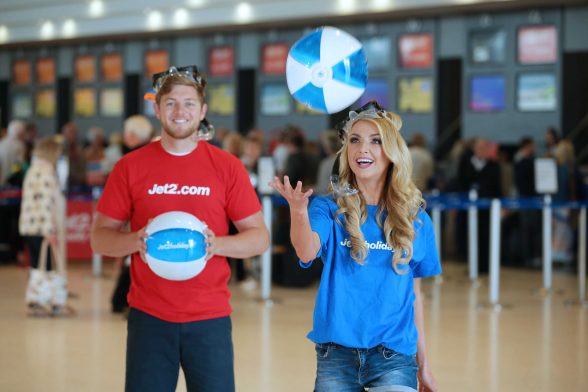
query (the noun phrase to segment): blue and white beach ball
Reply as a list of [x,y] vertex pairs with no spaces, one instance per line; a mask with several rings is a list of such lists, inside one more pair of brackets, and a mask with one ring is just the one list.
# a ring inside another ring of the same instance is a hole
[[203,270],[206,264],[206,248],[204,231],[207,226],[197,218],[189,213],[178,211],[172,211],[156,216],[149,224],[146,229],[148,236],[146,242],[147,246],[146,261],[153,272],[164,279],[179,281],[193,278]]
[[315,110],[326,113],[336,113],[353,104],[364,92],[367,82],[368,71],[366,57],[361,43],[355,38],[342,30],[332,27],[324,27],[303,37],[294,44],[290,50],[287,60],[286,75],[289,91],[296,100]]

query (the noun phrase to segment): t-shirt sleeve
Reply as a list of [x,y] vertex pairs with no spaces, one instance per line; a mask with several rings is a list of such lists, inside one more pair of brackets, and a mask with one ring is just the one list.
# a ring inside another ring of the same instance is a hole
[[413,276],[417,278],[434,276],[442,273],[442,271],[439,257],[436,245],[435,236],[432,222],[428,214],[423,210],[418,216],[418,220],[415,224],[415,239],[413,243],[413,256],[409,265],[413,272]]
[[131,205],[132,201],[129,186],[128,170],[124,160],[117,163],[110,174],[96,207],[97,211],[113,219],[122,221],[126,221],[130,219],[131,211]]
[[[319,237],[321,246],[316,256],[317,258],[324,254],[332,231],[333,217],[329,207],[329,203],[325,197],[316,197],[311,202],[309,208],[309,218],[311,229],[312,231],[317,233]],[[300,260],[299,265],[306,269],[312,265],[312,261],[308,263],[304,263]]]
[[229,160],[230,169],[228,170],[227,187],[226,189],[227,193],[226,197],[227,203],[227,216],[233,221],[238,221],[248,217],[261,210],[261,205],[258,197],[253,187],[249,176],[244,166],[237,158]]

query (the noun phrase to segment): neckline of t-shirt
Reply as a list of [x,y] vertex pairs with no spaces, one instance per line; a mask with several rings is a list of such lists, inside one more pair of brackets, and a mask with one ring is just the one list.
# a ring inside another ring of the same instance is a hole
[[159,141],[159,145],[162,151],[167,154],[174,157],[185,157],[197,151],[200,144],[200,142],[198,143],[194,149],[186,153],[176,153],[166,150],[162,144],[161,141]]

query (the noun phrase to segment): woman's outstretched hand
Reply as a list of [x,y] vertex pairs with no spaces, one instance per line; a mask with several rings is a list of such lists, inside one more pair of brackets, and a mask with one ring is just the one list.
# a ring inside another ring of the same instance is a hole
[[302,182],[298,181],[295,188],[292,188],[288,176],[284,176],[283,183],[277,176],[268,184],[277,191],[287,200],[292,211],[306,211],[308,206],[309,198],[313,192],[312,188],[302,193]]

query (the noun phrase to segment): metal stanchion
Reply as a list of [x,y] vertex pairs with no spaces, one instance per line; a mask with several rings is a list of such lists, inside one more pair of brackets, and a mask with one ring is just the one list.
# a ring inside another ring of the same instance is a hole
[[489,300],[490,306],[494,308],[494,310],[500,310],[501,306],[499,303],[500,269],[500,217],[501,201],[498,199],[493,199],[491,203],[490,214],[490,264],[489,277],[490,281],[489,288]]
[[[433,224],[437,251],[440,258],[441,256],[441,208],[437,204],[432,207],[432,220]],[[441,275],[437,275],[434,279],[436,284],[440,284],[444,281]],[[433,197],[438,197],[440,192],[436,189],[432,193]]]
[[272,205],[271,196],[265,195],[262,199],[262,204],[264,220],[269,232],[270,237],[269,241],[270,245],[266,251],[261,255],[261,300],[267,303],[272,303],[271,294],[271,273],[272,267],[271,263],[272,249],[272,240],[271,236],[272,230]]
[[552,287],[552,246],[551,242],[552,238],[552,217],[551,196],[547,194],[544,196],[543,217],[542,221],[543,225],[543,288],[545,292],[551,291]]
[[586,299],[586,247],[587,225],[586,218],[587,220],[586,206],[582,206],[580,210],[579,223],[579,230],[578,253],[578,280],[579,298],[579,302],[581,305],[588,306],[588,303]]
[[[102,276],[102,261],[103,263],[102,255],[97,254],[93,252],[92,257],[92,272],[93,276],[98,277]],[[94,211],[97,202],[100,197],[102,192],[102,188],[96,186],[92,188],[92,196],[94,207]]]
[[473,189],[469,193],[469,199],[472,204],[468,208],[468,257],[469,279],[472,281],[476,281],[478,276],[478,213],[477,208],[474,204],[478,198],[477,190]]

